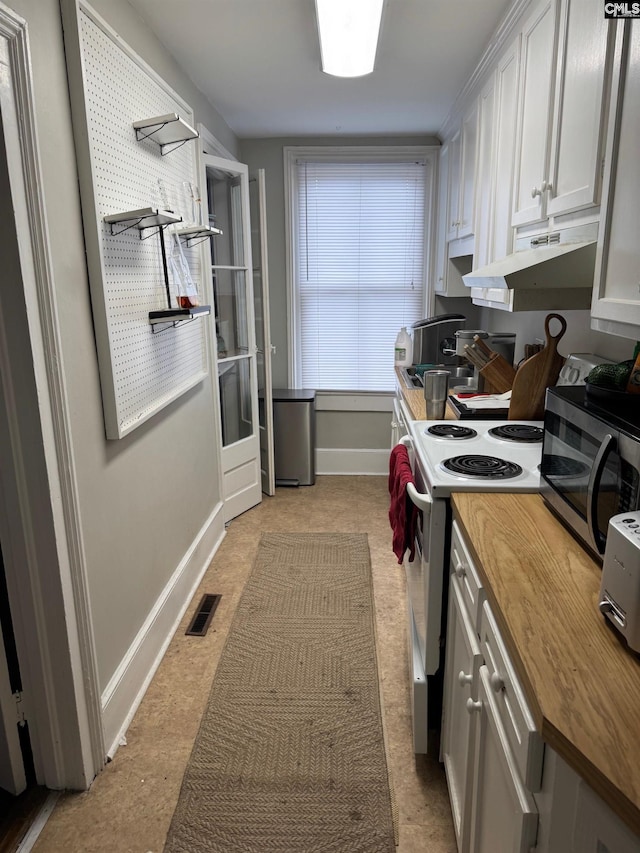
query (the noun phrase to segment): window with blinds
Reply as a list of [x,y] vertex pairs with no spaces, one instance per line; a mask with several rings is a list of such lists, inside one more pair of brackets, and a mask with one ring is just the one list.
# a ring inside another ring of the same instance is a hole
[[425,210],[427,162],[423,159],[390,159],[387,153],[383,159],[354,160],[352,156],[340,159],[293,157],[289,177],[293,276],[292,289],[295,385],[318,390],[387,391],[394,390],[394,342],[399,329],[421,319],[424,305],[425,259]]

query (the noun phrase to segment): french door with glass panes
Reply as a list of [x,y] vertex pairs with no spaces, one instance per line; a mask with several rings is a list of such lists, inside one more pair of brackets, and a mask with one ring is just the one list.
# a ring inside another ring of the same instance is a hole
[[210,241],[210,259],[213,318],[210,327],[217,359],[213,360],[217,367],[217,387],[220,417],[219,431],[222,449],[222,483],[225,520],[230,520],[260,502],[262,493],[258,425],[258,396],[251,242],[249,215],[249,184],[247,167],[241,163],[204,154],[202,182],[206,190],[203,194],[203,213],[209,225],[219,231]]

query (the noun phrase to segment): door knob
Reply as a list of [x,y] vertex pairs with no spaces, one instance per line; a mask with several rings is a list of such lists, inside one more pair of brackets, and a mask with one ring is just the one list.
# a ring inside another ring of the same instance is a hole
[[466,707],[467,711],[471,714],[472,713],[481,711],[482,707],[482,701],[474,701],[473,699],[469,698],[466,703]]
[[536,197],[541,195],[542,191],[541,189],[537,187],[533,187],[531,191],[531,197],[535,199]]
[[458,681],[459,685],[463,687],[473,682],[473,675],[470,674],[466,674],[461,670],[458,675]]

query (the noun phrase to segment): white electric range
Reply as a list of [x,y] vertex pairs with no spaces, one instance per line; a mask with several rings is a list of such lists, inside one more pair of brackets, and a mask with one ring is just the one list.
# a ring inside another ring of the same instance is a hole
[[439,728],[441,710],[444,657],[451,521],[450,497],[453,492],[470,491],[539,492],[543,431],[543,422],[525,421],[467,420],[463,421],[414,421],[409,423],[410,434],[400,440],[408,447],[415,483],[406,490],[419,510],[414,559],[409,561],[407,552],[404,557],[409,609],[409,631],[412,671],[414,752],[427,753],[428,730]]

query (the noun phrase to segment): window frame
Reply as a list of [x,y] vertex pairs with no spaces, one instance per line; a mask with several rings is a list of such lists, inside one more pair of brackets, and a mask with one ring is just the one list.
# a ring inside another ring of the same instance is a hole
[[[295,168],[298,161],[306,159],[316,162],[349,161],[356,162],[393,162],[402,159],[421,159],[425,161],[424,236],[425,245],[422,296],[422,317],[430,315],[433,303],[433,288],[429,286],[433,278],[434,258],[434,242],[436,235],[435,196],[437,184],[438,154],[440,146],[413,146],[390,145],[384,146],[283,146],[284,171],[287,315],[288,321],[288,377],[289,387],[299,387],[300,367],[298,316],[299,312],[298,294],[296,286],[296,241],[294,237],[297,218]],[[377,392],[354,391],[359,394],[369,394]]]

